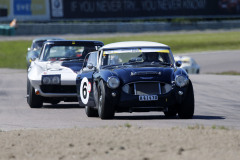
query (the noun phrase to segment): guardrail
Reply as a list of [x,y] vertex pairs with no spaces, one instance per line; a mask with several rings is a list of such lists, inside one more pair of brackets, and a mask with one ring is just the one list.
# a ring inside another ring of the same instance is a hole
[[151,32],[160,32],[177,31],[186,30],[184,31],[199,30],[215,30],[226,29],[224,30],[233,29],[240,29],[240,21],[213,21],[209,22],[178,23],[156,22],[126,22],[104,23],[75,23],[71,24],[57,23],[43,24],[45,23],[35,24],[18,24],[18,27],[16,31],[16,35],[40,35],[73,34],[85,34],[108,33],[128,33]]

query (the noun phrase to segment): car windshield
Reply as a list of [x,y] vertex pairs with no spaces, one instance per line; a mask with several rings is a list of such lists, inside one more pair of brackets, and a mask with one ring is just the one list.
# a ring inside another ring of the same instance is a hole
[[32,50],[38,50],[42,48],[44,41],[36,41],[36,42],[32,44]]
[[131,49],[121,49],[111,50],[107,50],[103,52],[102,65],[101,63],[102,66],[115,65],[171,65],[170,50],[165,48],[135,48]]
[[84,59],[88,52],[96,51],[97,47],[93,46],[86,46],[76,45],[72,46],[64,45],[46,45],[42,61],[48,61],[65,60],[80,59]]

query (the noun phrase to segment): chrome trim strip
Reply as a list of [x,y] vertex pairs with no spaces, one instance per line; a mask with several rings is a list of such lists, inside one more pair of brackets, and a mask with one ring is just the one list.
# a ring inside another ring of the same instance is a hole
[[137,95],[136,87],[136,83],[134,83],[134,95]]
[[158,85],[159,87],[159,94],[161,95],[162,94],[161,91],[161,83],[159,81]]

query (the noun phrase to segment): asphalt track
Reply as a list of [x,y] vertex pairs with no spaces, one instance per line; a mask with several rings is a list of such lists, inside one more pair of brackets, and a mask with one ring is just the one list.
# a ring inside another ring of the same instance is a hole
[[47,129],[52,128],[67,128],[80,127],[78,128],[88,127],[115,126],[128,124],[138,126],[163,128],[167,127],[188,126],[196,125],[213,126],[213,125],[226,127],[240,129],[240,76],[231,76],[208,74],[227,71],[235,71],[240,72],[240,51],[220,51],[216,52],[204,52],[191,54],[200,65],[201,67],[201,75],[189,75],[193,83],[195,95],[195,114],[192,120],[182,120],[177,118],[166,119],[161,112],[133,113],[117,113],[114,120],[101,120],[98,118],[88,118],[85,114],[84,108],[79,108],[78,103],[63,103],[53,106],[46,104],[40,109],[30,109],[26,101],[26,70],[6,69],[0,69],[0,130],[30,129],[41,128]]

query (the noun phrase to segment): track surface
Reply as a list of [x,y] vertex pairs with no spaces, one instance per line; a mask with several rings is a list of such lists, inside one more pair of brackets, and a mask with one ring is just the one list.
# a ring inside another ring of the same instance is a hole
[[230,76],[203,74],[208,73],[228,71],[236,71],[240,72],[239,60],[240,58],[240,51],[222,51],[224,52],[198,53],[191,54],[200,65],[202,74],[198,75],[189,75],[193,83],[195,95],[195,114],[192,120],[182,120],[177,118],[169,119],[165,119],[162,112],[134,113],[117,113],[114,120],[101,120],[98,118],[88,118],[85,114],[84,108],[79,108],[77,103],[70,104],[62,103],[58,105],[52,106],[45,104],[43,108],[39,109],[30,109],[26,101],[26,79],[27,75],[25,70],[0,69],[0,129],[3,130],[28,129],[37,128],[52,128],[93,127],[116,125],[123,125],[127,123],[140,126],[164,128],[167,127],[198,125],[212,126],[214,125],[240,129],[240,101],[239,97],[240,93],[240,76]]

